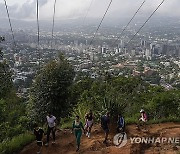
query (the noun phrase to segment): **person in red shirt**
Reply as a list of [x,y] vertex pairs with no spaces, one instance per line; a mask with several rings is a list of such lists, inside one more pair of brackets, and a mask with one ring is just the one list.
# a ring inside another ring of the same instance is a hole
[[140,122],[139,126],[138,124],[138,128],[139,130],[141,125],[142,126],[145,128],[146,131],[146,124],[148,120],[146,112],[145,113],[144,109],[141,109],[140,112],[141,116],[139,120]]
[[147,115],[145,111],[143,110],[145,109],[141,109],[140,111],[141,115],[141,119],[140,117],[139,121],[146,122],[147,122]]

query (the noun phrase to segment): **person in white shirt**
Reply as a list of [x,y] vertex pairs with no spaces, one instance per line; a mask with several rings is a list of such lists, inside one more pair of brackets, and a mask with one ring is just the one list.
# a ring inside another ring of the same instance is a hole
[[56,124],[56,118],[57,117],[53,116],[50,112],[47,117],[46,116],[48,128],[47,131],[47,141],[46,146],[48,146],[49,142],[49,137],[51,132],[52,132],[53,140],[52,144],[55,144],[55,138]]

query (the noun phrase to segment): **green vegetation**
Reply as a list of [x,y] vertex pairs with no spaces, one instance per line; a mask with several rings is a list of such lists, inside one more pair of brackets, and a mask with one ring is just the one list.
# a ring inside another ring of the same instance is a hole
[[0,121],[0,141],[6,140],[7,138],[11,138],[15,136],[25,132],[27,130],[28,124],[28,120],[26,117],[26,110],[24,101],[16,96],[13,86],[12,80],[11,77],[12,74],[6,62],[1,62],[3,63],[0,63],[0,106],[0,116],[1,114]]
[[26,133],[29,128],[29,119],[27,118],[26,109],[26,105],[24,102],[24,100],[18,97],[17,96],[15,92],[12,80],[12,73],[6,61],[0,63],[0,116],[0,133],[0,153],[5,154],[11,154],[18,151],[19,150],[25,145],[31,142],[35,138],[31,135]]
[[[129,77],[128,78],[124,77],[112,77],[105,80],[94,80],[94,81],[87,79],[78,82],[79,88],[83,90],[79,96],[77,104],[74,109],[72,113],[72,117],[79,115],[83,119],[86,112],[90,109],[94,111],[97,122],[101,116],[106,113],[104,112],[110,111],[112,116],[113,120],[115,120],[118,113],[122,113],[125,117],[127,124],[137,123],[140,115],[139,111],[142,107],[147,111],[150,122],[148,123],[155,123],[172,121],[176,122],[180,121],[180,116],[179,118],[180,110],[180,105],[179,101],[180,97],[180,90],[173,90],[167,91],[163,88],[159,86],[154,87],[146,83],[139,78]],[[84,86],[81,88],[82,82],[87,84],[88,80],[90,83],[90,87],[84,89]]]
[[72,124],[72,121],[76,115],[80,116],[81,120],[84,120],[85,113],[92,109],[95,116],[96,122],[99,122],[101,116],[105,114],[107,111],[111,111],[112,120],[116,125],[117,114],[122,113],[126,120],[127,124],[137,123],[140,114],[139,112],[141,108],[148,112],[149,124],[155,123],[168,122],[170,121],[175,122],[180,122],[180,89],[175,89],[167,91],[162,86],[152,86],[141,79],[136,77],[116,77],[106,74],[106,76],[96,79],[91,79],[86,77],[78,76],[75,77],[75,73],[72,67],[62,55],[60,55],[58,60],[51,61],[40,70],[33,83],[28,101],[18,97],[15,92],[12,80],[12,74],[6,62],[0,63],[0,121],[0,142],[0,153],[13,153],[18,151],[25,145],[34,140],[34,137],[26,132],[33,130],[32,129],[32,124],[37,121],[42,127],[45,123],[45,118],[48,112],[52,112],[57,118],[63,128],[70,128]]
[[39,122],[43,123],[48,112],[52,112],[58,119],[63,116],[66,116],[68,113],[68,109],[70,106],[70,102],[68,101],[69,91],[69,87],[72,85],[74,77],[74,72],[72,66],[67,62],[61,54],[58,61],[52,61],[47,64],[40,72],[40,73],[36,78],[31,90],[30,99],[28,106],[28,109],[29,115],[33,121]]
[[0,144],[0,153],[3,154],[10,154],[15,153],[22,149],[22,147],[23,147],[28,144],[32,142],[35,139],[33,135],[32,134],[24,133],[26,134],[22,134],[17,136],[10,140],[9,139],[4,141],[1,143]]

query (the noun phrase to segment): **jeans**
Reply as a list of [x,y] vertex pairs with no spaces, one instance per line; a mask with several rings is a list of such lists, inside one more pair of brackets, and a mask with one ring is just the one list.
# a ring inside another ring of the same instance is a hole
[[55,142],[55,128],[53,127],[49,127],[48,125],[47,136],[47,144],[49,141],[49,137],[52,130],[53,141],[54,140]]

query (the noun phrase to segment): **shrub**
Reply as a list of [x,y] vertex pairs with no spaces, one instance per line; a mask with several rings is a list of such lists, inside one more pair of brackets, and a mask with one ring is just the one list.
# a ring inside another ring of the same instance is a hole
[[0,144],[0,153],[3,154],[10,154],[17,153],[19,151],[25,146],[30,143],[34,140],[35,140],[34,136],[33,135],[29,133],[24,133],[26,134],[22,134],[13,138],[10,140],[8,139],[4,141],[1,143]]

